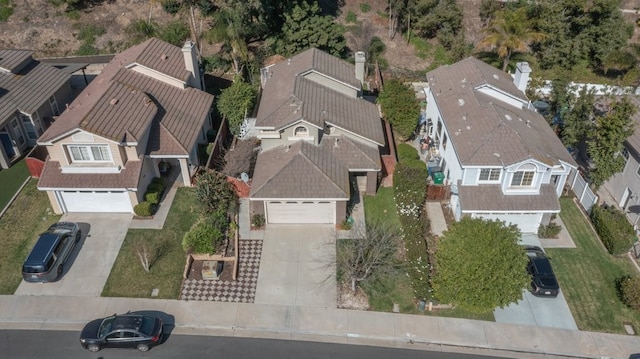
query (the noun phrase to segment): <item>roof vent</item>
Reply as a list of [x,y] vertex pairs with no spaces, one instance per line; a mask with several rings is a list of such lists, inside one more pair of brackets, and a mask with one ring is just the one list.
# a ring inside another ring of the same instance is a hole
[[499,76],[497,74],[493,74],[493,78],[497,80],[499,80]]
[[165,60],[169,58],[168,57],[166,54],[162,54],[160,57],[161,60]]
[[462,117],[463,122],[464,121],[468,120],[467,119],[467,118],[464,114]]
[[117,104],[119,100],[117,98],[113,98],[110,102],[111,105],[115,105]]
[[466,126],[467,131],[468,130],[471,130],[471,126]]
[[458,99],[458,104],[459,106],[463,106],[465,102],[464,101],[463,99]]
[[505,114],[505,118],[509,121],[513,120],[512,119],[512,118],[509,114]]
[[527,126],[530,127],[530,120],[527,120],[526,123]]
[[338,140],[340,139],[336,138],[335,139],[334,147],[339,147],[338,142]]

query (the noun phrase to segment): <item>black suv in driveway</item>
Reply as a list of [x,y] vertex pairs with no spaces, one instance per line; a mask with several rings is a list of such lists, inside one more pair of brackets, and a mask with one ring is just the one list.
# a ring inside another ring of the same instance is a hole
[[28,282],[51,282],[60,278],[64,271],[64,266],[75,246],[81,240],[81,231],[78,223],[68,222],[59,222],[50,226],[48,230],[41,234],[38,240],[23,265],[22,272],[24,280]]
[[529,261],[527,269],[532,278],[531,285],[531,293],[536,296],[547,297],[557,297],[559,290],[559,286],[552,268],[549,259],[541,248],[536,246],[526,246],[525,251],[528,257]]

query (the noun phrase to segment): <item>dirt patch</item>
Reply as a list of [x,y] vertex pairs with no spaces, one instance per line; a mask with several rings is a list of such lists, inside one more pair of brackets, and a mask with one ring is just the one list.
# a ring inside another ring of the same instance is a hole
[[361,288],[357,287],[355,292],[351,290],[350,285],[342,283],[341,285],[339,282],[337,290],[338,292],[337,304],[338,308],[342,309],[365,310],[369,310],[368,296]]

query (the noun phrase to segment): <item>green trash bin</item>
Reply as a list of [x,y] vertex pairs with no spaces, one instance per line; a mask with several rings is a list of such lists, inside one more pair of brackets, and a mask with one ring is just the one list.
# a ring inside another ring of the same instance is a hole
[[440,185],[444,183],[444,177],[445,177],[443,172],[434,172],[433,174],[433,178],[434,184],[438,184]]

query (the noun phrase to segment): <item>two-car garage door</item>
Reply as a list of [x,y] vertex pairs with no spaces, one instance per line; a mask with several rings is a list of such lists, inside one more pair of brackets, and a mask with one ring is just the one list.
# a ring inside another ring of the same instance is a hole
[[63,212],[98,212],[121,213],[132,213],[131,201],[128,192],[124,191],[57,191],[56,196]]
[[335,223],[335,210],[336,206],[335,202],[329,201],[289,201],[285,202],[275,201],[270,201],[266,203],[266,217],[267,223],[276,224],[320,224]]

